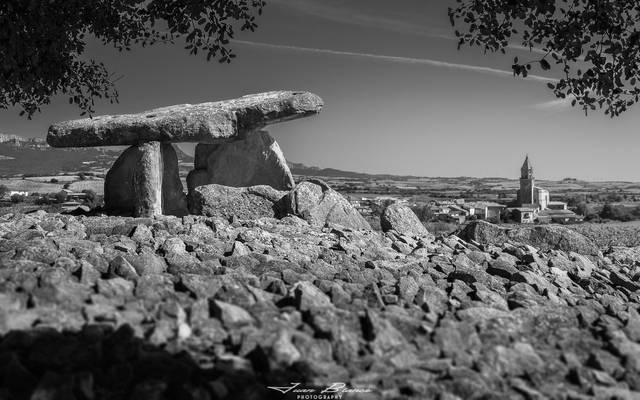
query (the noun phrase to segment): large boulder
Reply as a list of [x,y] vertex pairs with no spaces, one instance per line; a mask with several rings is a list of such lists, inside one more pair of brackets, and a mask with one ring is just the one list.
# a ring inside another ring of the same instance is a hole
[[500,245],[509,240],[529,245],[542,250],[559,250],[587,255],[597,255],[600,253],[594,242],[582,235],[565,227],[556,225],[524,226],[518,226],[514,228],[505,228],[483,221],[474,221],[467,225],[458,235],[462,239],[468,241],[473,241],[483,244],[487,244]]
[[213,184],[236,187],[247,187],[261,185],[267,185],[279,190],[290,190],[296,185],[280,148],[277,142],[265,131],[248,133],[247,138],[227,143],[213,144],[198,144],[195,153],[195,169],[191,171],[187,179],[188,188],[190,193],[197,187],[202,185]]
[[473,221],[464,227],[464,229],[456,235],[467,242],[476,242],[482,244],[486,244],[499,245],[507,241],[506,230],[494,224],[484,221]]
[[298,184],[295,189],[289,192],[283,200],[286,212],[297,216],[305,220],[310,224],[314,226],[323,227],[327,225],[336,225],[356,230],[370,230],[371,227],[361,214],[351,205],[347,199],[331,188],[324,181],[312,179]]
[[393,230],[402,235],[411,236],[425,236],[429,234],[427,230],[413,211],[408,206],[396,203],[388,206],[383,212],[380,219],[381,227],[384,232]]
[[249,220],[264,217],[280,217],[283,212],[281,201],[288,192],[276,190],[268,186],[259,186],[238,188],[214,184],[196,187],[189,197],[190,210],[192,214],[228,218],[234,216],[243,220]]
[[171,144],[167,143],[151,142],[133,146],[123,152],[106,175],[104,187],[104,194],[105,208],[107,212],[120,215],[131,215],[137,217],[144,217],[163,214],[168,215],[184,216],[188,213],[186,197],[178,172],[178,160],[175,150]]
[[562,226],[554,225],[544,225],[533,227],[519,227],[508,231],[507,234],[512,240],[528,244],[534,247],[544,250],[559,250],[587,255],[598,255],[600,251],[593,241],[581,234]]
[[259,130],[267,125],[289,120],[301,118],[319,113],[324,105],[322,99],[315,94],[304,92],[278,91],[245,96],[237,99],[193,105],[189,104],[169,106],[140,113],[110,116],[99,116],[54,124],[48,129],[47,142],[53,147],[79,147],[133,145],[153,141],[178,143],[183,142],[212,143],[239,138],[249,132]]

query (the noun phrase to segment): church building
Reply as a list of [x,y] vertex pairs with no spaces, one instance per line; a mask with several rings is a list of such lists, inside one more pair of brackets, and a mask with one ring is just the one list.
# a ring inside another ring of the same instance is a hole
[[529,159],[528,154],[521,168],[520,187],[518,194],[518,203],[520,207],[531,208],[539,211],[547,209],[549,204],[550,198],[549,191],[539,187],[535,186],[535,178],[533,174],[533,168]]
[[521,169],[520,184],[520,188],[517,195],[517,207],[511,209],[519,223],[548,222],[567,223],[580,221],[584,218],[577,215],[573,212],[567,209],[567,203],[555,201],[550,201],[550,194],[548,190],[535,186],[535,179],[532,164],[527,155]]

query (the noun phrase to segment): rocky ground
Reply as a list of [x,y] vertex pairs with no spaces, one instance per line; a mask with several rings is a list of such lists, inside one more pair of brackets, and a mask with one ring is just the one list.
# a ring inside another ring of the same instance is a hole
[[[334,227],[316,228],[296,217],[239,220],[214,217],[154,218],[76,217],[38,212],[27,215],[7,215],[0,219],[0,399],[251,399],[314,398],[391,399],[640,399],[639,249],[615,249],[603,255],[588,239],[564,230],[501,233],[487,223],[457,236],[435,238],[424,231],[413,237],[395,232],[355,231]],[[266,386],[291,386],[292,382],[316,392],[282,394]],[[340,381],[361,392],[320,394],[323,389]]]
[[604,249],[614,246],[622,246],[635,247],[640,246],[640,222],[635,221],[631,222],[587,223],[572,225],[568,225],[569,228],[586,236],[592,240],[599,246]]

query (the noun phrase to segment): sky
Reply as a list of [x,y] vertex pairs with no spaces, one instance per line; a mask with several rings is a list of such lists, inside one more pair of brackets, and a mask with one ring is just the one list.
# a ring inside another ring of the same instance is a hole
[[[526,153],[530,155],[537,178],[640,181],[640,163],[635,155],[640,145],[640,114],[637,106],[614,120],[600,113],[585,114],[556,99],[545,83],[554,75],[514,78],[509,69],[514,55],[524,59],[537,56],[514,47],[507,55],[484,54],[476,47],[458,50],[446,12],[451,0],[269,0],[256,32],[242,32],[232,46],[238,57],[229,65],[205,61],[204,57],[189,56],[181,45],[161,45],[122,53],[91,43],[85,55],[104,62],[111,71],[123,77],[116,83],[120,94],[120,104],[97,103],[97,115],[129,113],[175,104],[217,101],[270,90],[307,90],[322,96],[326,106],[319,116],[268,127],[289,161],[362,172],[439,176],[517,177]],[[79,110],[70,106],[65,98],[56,98],[31,120],[18,116],[19,109],[0,110],[0,132],[31,137],[45,137],[48,126],[57,121],[79,118]]]

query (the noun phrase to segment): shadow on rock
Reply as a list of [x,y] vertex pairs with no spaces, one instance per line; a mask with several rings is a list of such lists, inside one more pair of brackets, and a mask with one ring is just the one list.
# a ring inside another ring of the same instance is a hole
[[286,399],[285,395],[267,388],[267,386],[287,385],[291,382],[306,382],[309,378],[309,368],[303,365],[294,364],[286,369],[273,369],[259,357],[250,357],[251,361],[240,357],[231,357],[209,361],[212,357],[205,354],[196,355],[184,350],[156,346],[136,336],[130,326],[124,325],[115,330],[110,325],[88,325],[78,332],[61,332],[51,329],[35,329],[23,331],[11,331],[0,339],[0,399],[64,400],[77,399],[161,399],[172,400],[187,399],[191,400],[226,399]]

